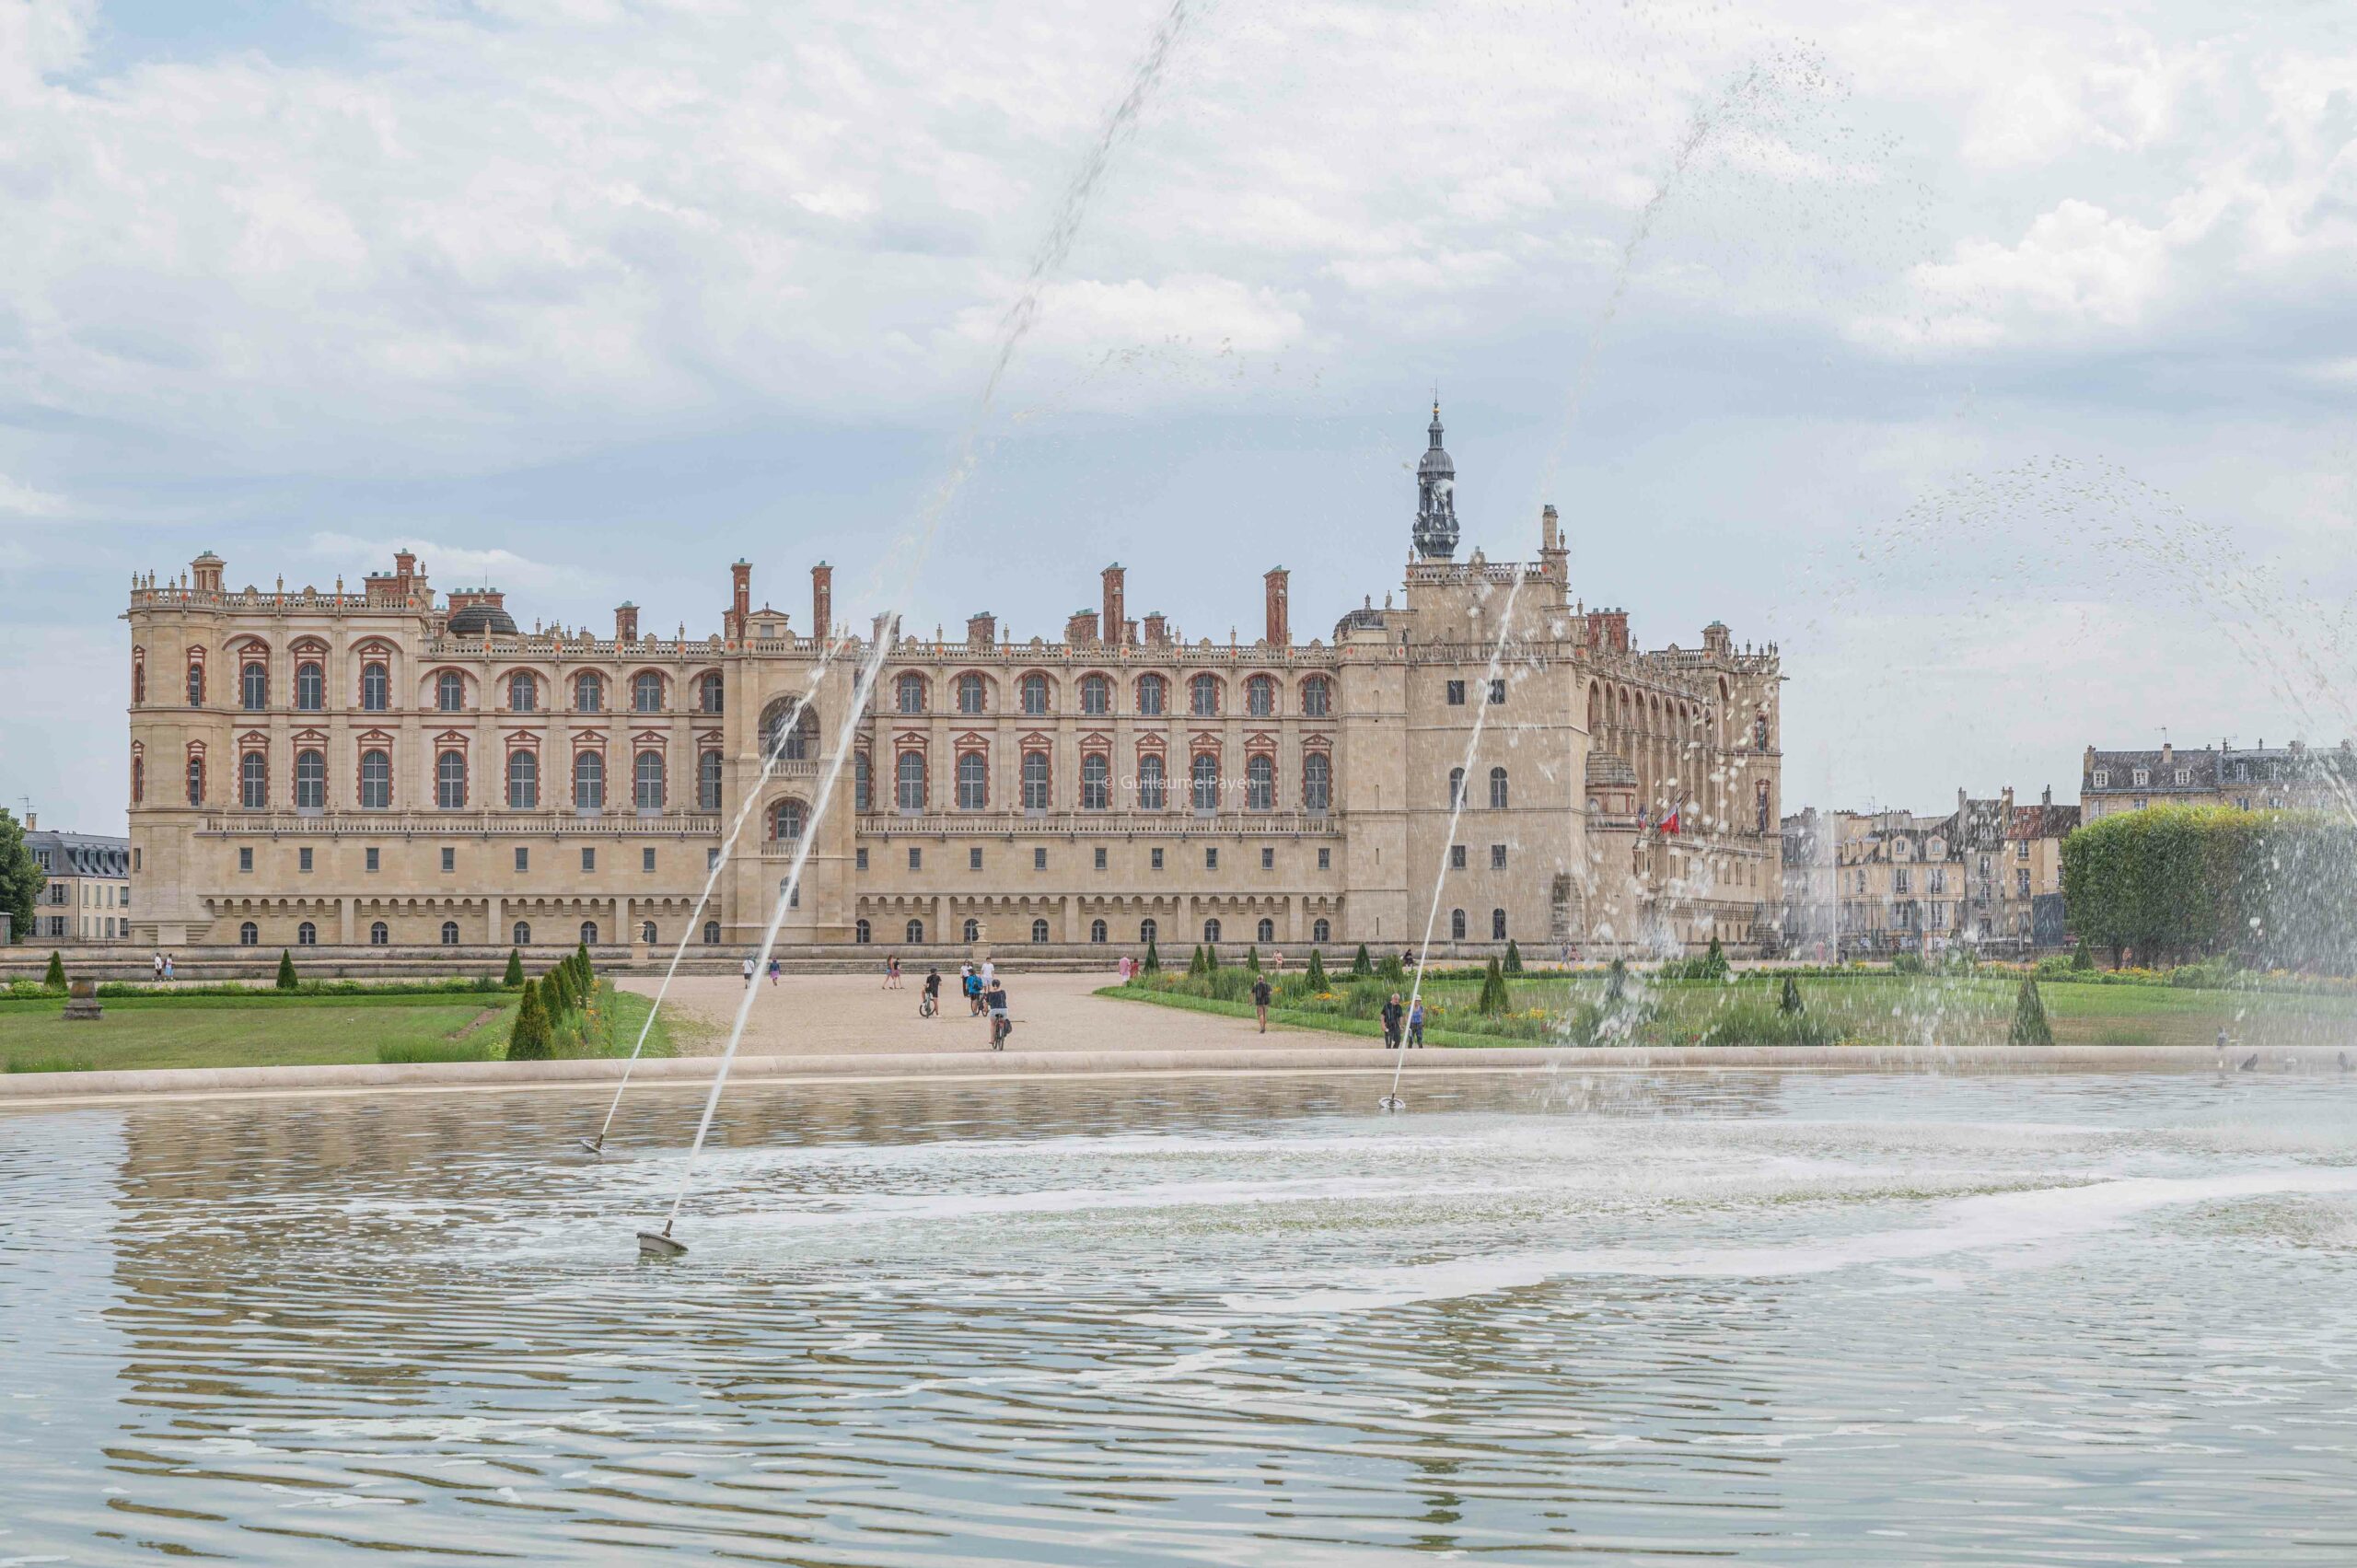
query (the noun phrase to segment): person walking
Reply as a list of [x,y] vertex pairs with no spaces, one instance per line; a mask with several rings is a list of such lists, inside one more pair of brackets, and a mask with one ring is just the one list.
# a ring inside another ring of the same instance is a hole
[[153,981],[160,983],[164,977],[165,966],[164,955],[157,949],[153,956]]
[[1259,1033],[1265,1035],[1267,1029],[1269,1007],[1271,1000],[1272,989],[1266,976],[1256,976],[1250,993],[1255,1008]]
[[1422,1048],[1424,1044],[1423,1035],[1425,1014],[1423,1004],[1419,996],[1411,1006],[1408,1016],[1407,1044],[1409,1048]]
[[1404,1013],[1399,994],[1394,993],[1380,1011],[1386,1048],[1392,1049],[1400,1047]]
[[749,989],[755,982],[757,970],[756,959],[749,953],[742,961],[741,971],[745,986]]
[[163,958],[163,978],[167,985],[173,983],[176,978],[175,959],[168,952]]
[[778,984],[782,968],[782,960],[772,956],[768,966],[768,979],[773,988]]

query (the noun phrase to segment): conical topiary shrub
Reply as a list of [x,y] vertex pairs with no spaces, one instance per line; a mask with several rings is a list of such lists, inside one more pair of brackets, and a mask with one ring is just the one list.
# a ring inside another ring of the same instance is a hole
[[293,992],[298,990],[298,981],[289,950],[283,948],[275,978],[275,989],[282,992]]
[[2082,936],[2077,944],[2073,955],[2070,967],[2074,971],[2091,971],[2096,967],[2087,938]]
[[1205,971],[1207,975],[1216,972],[1219,968],[1215,943],[1204,943]]
[[2017,1046],[2048,1046],[2053,1043],[2051,1028],[2034,976],[2025,974],[2017,996],[2016,1008],[2008,1031],[2009,1043]]
[[1618,1003],[1624,999],[1627,983],[1627,967],[1624,959],[1615,957],[1608,965],[1606,992],[1607,1003]]
[[540,982],[528,981],[523,988],[516,1017],[512,1025],[506,1053],[508,1060],[549,1060],[553,1054],[552,1031],[549,1016],[543,1005]]
[[579,970],[579,977],[586,981],[595,976],[590,954],[585,940],[578,944],[575,955]]
[[1374,974],[1374,967],[1366,946],[1363,943],[1358,946],[1350,971],[1353,978],[1367,978]]
[[67,980],[63,964],[61,952],[52,949],[45,970],[43,982],[44,987],[50,990],[62,992],[67,989]]
[[1504,973],[1509,977],[1524,974],[1524,967],[1517,943],[1509,939],[1503,966]]
[[1782,978],[1779,1000],[1779,1012],[1791,1016],[1800,1016],[1804,1011],[1804,1005],[1796,979],[1789,973]]
[[1487,964],[1477,1005],[1478,1011],[1487,1016],[1500,1016],[1510,1010],[1510,995],[1500,960],[1493,956]]
[[1257,944],[1248,947],[1246,960],[1246,969],[1252,973],[1259,973],[1261,968],[1257,949]]
[[559,962],[536,983],[544,1015],[552,1023],[571,1010],[572,1003],[568,991],[571,972],[568,963]]
[[1703,959],[1701,972],[1702,978],[1713,980],[1724,980],[1730,972],[1730,967],[1723,949],[1719,937],[1713,934]]
[[1325,992],[1330,988],[1320,951],[1313,947],[1306,973],[1306,981],[1313,993]]
[[502,982],[506,988],[520,989],[525,982],[526,977],[519,949],[511,947]]
[[1158,973],[1161,970],[1156,937],[1149,935],[1143,968],[1143,972]]
[[1204,973],[1202,950],[1201,944],[1196,944],[1191,951],[1187,971],[1189,978],[1200,977]]

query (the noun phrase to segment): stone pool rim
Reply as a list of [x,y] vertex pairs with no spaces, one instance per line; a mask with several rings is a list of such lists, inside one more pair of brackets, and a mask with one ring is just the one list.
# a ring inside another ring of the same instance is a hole
[[[1403,1070],[1411,1078],[1467,1073],[1807,1071],[1888,1073],[2026,1073],[2237,1071],[2245,1051],[2223,1058],[2204,1047],[1727,1047],[1672,1048],[1459,1048],[1407,1053]],[[40,1072],[0,1074],[0,1109],[130,1101],[581,1088],[613,1085],[626,1069],[621,1058],[552,1061]],[[1400,1059],[1372,1046],[1120,1051],[854,1052],[739,1056],[731,1083],[987,1081],[1102,1076],[1163,1077],[1244,1074],[1388,1076]],[[707,1086],[720,1058],[702,1056],[641,1061],[632,1072],[633,1083],[651,1088]],[[2341,1053],[2325,1046],[2264,1050],[2253,1072],[2348,1072]]]

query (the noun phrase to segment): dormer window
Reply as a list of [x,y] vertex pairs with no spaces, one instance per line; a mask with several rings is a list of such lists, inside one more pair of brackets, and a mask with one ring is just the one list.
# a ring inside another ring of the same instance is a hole
[[2145,768],[2136,768],[2132,773],[2132,784],[2137,787],[2145,787],[2149,785],[2150,780],[2150,770]]
[[2097,769],[2092,772],[2092,786],[2098,789],[2108,787],[2109,779],[2108,770]]
[[2189,768],[2179,768],[2175,771],[2174,777],[2175,784],[2181,786],[2190,784],[2192,781],[2192,773]]

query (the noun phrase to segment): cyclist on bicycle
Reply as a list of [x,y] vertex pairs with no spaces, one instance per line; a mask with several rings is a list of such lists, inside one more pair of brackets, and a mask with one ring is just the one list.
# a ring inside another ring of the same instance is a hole
[[990,1021],[991,1049],[1003,1050],[1004,1041],[1011,1033],[1011,1021],[1008,1016],[1008,999],[1004,984],[994,978],[982,998]]
[[929,1016],[937,1016],[942,978],[937,966],[931,967],[923,983],[923,993],[925,1015]]

